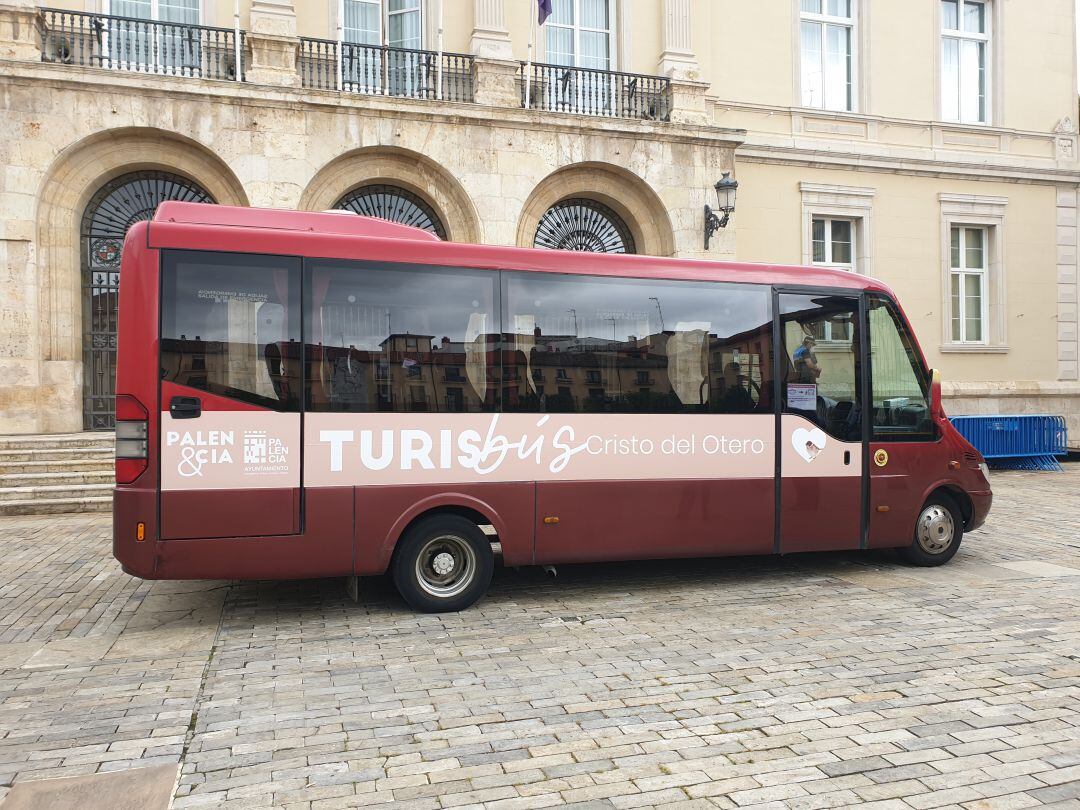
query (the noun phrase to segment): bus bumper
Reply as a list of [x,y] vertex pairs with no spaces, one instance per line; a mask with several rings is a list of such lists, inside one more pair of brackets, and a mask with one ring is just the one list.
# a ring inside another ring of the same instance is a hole
[[968,532],[979,528],[983,525],[991,507],[993,495],[991,490],[971,492],[968,493],[972,504],[972,516],[966,528]]
[[[156,579],[156,540],[157,536],[156,513],[156,494],[154,490],[127,488],[115,488],[113,498],[113,555],[121,564],[124,571],[130,575],[146,579]],[[142,540],[139,540],[139,523],[143,523]]]

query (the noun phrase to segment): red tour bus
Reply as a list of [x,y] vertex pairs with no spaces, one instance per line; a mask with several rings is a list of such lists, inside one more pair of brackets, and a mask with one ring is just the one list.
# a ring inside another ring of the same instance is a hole
[[871,278],[830,270],[452,244],[413,228],[349,214],[288,212],[169,202],[126,235],[120,291],[114,553],[127,573],[148,579],[274,579],[391,574],[404,599],[419,611],[459,610],[486,592],[498,553],[511,566],[640,559],[894,548],[915,565],[939,565],[954,556],[964,532],[982,525],[992,500],[983,458],[951,427],[913,334],[890,289]]

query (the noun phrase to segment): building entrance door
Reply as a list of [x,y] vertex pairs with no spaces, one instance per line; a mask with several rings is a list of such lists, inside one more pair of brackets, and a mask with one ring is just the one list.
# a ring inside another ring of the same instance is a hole
[[83,290],[84,428],[88,430],[113,430],[115,422],[115,369],[118,295],[122,245],[127,231],[136,222],[151,219],[160,202],[170,200],[215,203],[207,192],[188,179],[165,172],[141,171],[122,175],[105,184],[92,198],[84,213],[81,230],[81,274]]

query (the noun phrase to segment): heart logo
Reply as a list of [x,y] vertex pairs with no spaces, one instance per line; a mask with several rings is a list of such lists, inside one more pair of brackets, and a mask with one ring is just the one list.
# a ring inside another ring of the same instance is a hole
[[792,445],[795,450],[805,461],[810,462],[825,448],[827,438],[825,432],[816,427],[811,429],[799,428],[793,431],[791,438]]

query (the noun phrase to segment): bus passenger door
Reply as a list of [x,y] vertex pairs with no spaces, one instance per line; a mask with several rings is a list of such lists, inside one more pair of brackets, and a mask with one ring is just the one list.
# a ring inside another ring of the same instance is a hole
[[864,416],[860,351],[859,297],[821,293],[779,293],[778,376],[781,406],[779,442],[781,478],[779,549],[782,553],[860,548],[863,531],[863,485],[864,457],[862,435]]
[[160,527],[162,539],[251,537],[297,534],[300,530],[300,476],[301,446],[300,261],[294,258],[186,251],[165,251],[162,258],[160,433],[161,472]]

